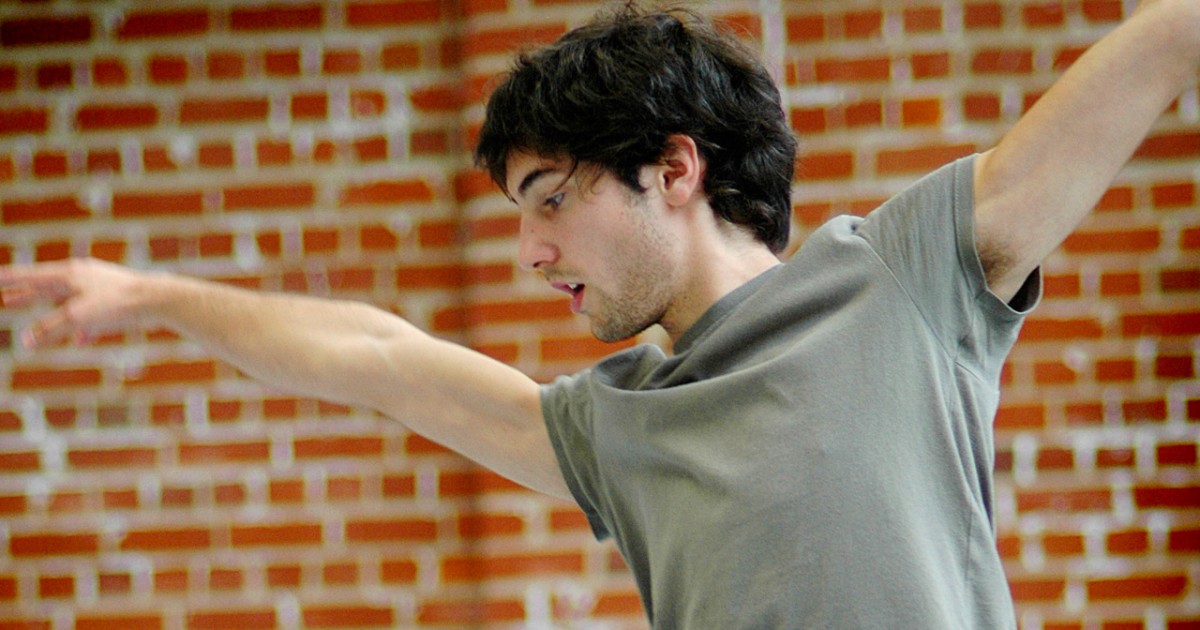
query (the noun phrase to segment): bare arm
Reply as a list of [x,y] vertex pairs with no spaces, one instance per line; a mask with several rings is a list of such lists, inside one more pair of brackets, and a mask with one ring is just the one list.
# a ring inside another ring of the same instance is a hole
[[196,342],[255,377],[271,384],[334,401],[370,407],[404,422],[416,432],[456,450],[522,484],[554,496],[569,497],[543,422],[538,385],[519,371],[466,348],[431,337],[399,317],[365,304],[293,295],[258,293],[176,275],[140,272],[93,260],[77,260],[0,270],[5,305],[19,305],[43,298],[56,302],[59,307],[39,319],[21,339],[31,347],[72,337],[81,341],[103,329],[132,324],[163,325]]
[[979,157],[975,165],[976,239],[991,290],[1004,300],[1011,300],[1027,276],[1061,243],[1097,203],[1121,167],[1129,159],[1162,111],[1186,88],[1195,84],[1200,64],[1200,0],[1144,0],[1132,16],[1079,59],[993,149]]

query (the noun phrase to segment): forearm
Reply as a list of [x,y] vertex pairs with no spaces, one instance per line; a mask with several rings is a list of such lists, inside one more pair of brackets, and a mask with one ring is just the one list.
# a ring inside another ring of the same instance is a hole
[[402,319],[367,304],[290,294],[256,292],[187,277],[165,274],[145,274],[130,293],[136,302],[134,307],[146,324],[163,326],[195,342],[253,377],[278,387],[344,403],[380,407],[380,401],[371,396],[382,378],[399,379],[403,373],[381,371],[382,347],[392,347],[403,336],[424,337],[424,333]]
[[1162,0],[1142,4],[1132,17],[1085,53],[997,145],[976,162],[976,236],[980,251],[1003,263],[987,270],[990,287],[1000,295],[1013,292],[1039,263],[1070,234],[1092,209],[1167,106],[1184,90],[1195,85],[1200,65],[1200,0]]

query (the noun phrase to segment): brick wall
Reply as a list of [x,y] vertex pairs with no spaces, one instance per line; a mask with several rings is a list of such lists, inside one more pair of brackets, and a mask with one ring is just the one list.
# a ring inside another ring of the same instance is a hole
[[[544,379],[580,368],[608,352],[540,279],[513,268],[517,216],[468,158],[489,80],[519,46],[551,40],[589,15],[599,4],[530,0],[275,3],[225,0],[190,4],[35,2],[0,4],[0,264],[88,255],[139,266],[183,272],[266,290],[298,291],[369,301]],[[94,345],[26,352],[13,340],[35,312],[0,308],[0,628],[645,627],[635,589],[612,545],[594,544],[579,512],[567,503],[536,496],[369,412],[265,388],[164,330],[131,330],[107,335]],[[1197,201],[1200,106],[1194,89],[1166,114],[1087,223],[1046,264],[1046,298],[1009,360],[997,433],[999,543],[1024,629],[1200,628],[1200,388],[1196,377],[1200,315],[1200,205]],[[745,33],[780,78],[803,152],[794,199],[800,235],[834,213],[863,213],[922,174],[955,157],[990,146],[1086,46],[1118,23],[1128,9],[1118,0],[827,2],[765,0],[699,5]]]

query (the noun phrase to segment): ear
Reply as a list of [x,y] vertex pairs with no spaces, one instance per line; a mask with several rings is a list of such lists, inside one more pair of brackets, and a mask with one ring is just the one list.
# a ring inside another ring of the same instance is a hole
[[703,178],[706,165],[698,150],[695,141],[687,135],[677,134],[668,137],[666,149],[655,169],[655,186],[659,187],[661,195],[671,206],[683,206],[697,193],[703,194]]

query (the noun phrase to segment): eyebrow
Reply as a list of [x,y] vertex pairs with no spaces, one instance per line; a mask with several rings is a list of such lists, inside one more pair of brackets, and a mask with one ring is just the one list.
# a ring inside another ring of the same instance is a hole
[[518,195],[523,197],[530,186],[538,179],[543,176],[559,171],[554,167],[546,167],[533,170],[524,177],[517,188]]

